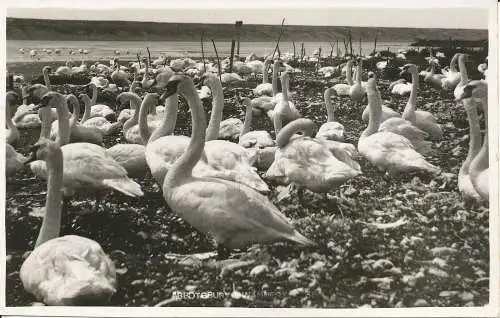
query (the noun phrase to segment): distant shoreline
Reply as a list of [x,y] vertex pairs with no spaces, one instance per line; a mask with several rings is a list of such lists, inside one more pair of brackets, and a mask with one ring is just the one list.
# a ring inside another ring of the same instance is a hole
[[[229,41],[236,37],[234,24],[169,23],[151,22],[116,21],[88,21],[66,20],[32,19],[6,18],[6,40],[83,41],[178,41],[200,41],[202,32],[204,32],[206,41]],[[379,42],[412,42],[417,38],[437,40],[475,40],[488,38],[488,30],[466,29],[450,29],[366,27],[326,26],[309,26],[285,25],[281,40],[285,42],[338,42],[342,46],[347,34],[351,31],[353,43],[357,42],[360,38],[364,41],[373,41],[376,35]],[[267,42],[276,41],[281,31],[280,25],[267,25],[243,24],[240,35],[240,42]]]

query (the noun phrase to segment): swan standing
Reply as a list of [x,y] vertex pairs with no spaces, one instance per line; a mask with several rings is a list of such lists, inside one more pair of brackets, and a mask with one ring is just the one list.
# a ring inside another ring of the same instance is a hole
[[[167,173],[163,185],[163,195],[168,205],[174,212],[200,231],[213,235],[218,245],[219,258],[224,258],[228,256],[227,249],[242,248],[254,243],[266,243],[285,239],[306,246],[315,244],[295,230],[285,217],[266,197],[254,190],[244,185],[230,181],[215,178],[193,177],[193,169],[203,154],[205,139],[205,116],[202,106],[192,82],[188,77],[175,75],[170,80],[186,99],[191,110],[193,127],[191,140],[186,150]],[[167,94],[173,93],[167,90]]]
[[362,65],[363,61],[362,58],[358,58],[357,61],[358,64],[356,68],[356,82],[350,87],[349,94],[352,100],[356,102],[358,102],[362,100],[366,93],[366,89],[363,84],[361,79],[362,75]]
[[116,275],[114,263],[104,252],[98,243],[90,239],[74,235],[59,237],[61,225],[63,174],[64,165],[63,154],[60,147],[52,141],[45,140],[34,145],[35,158],[45,161],[48,175],[45,214],[34,249],[23,263],[19,274],[25,290],[33,295],[45,304],[60,306],[105,304],[116,291]]
[[289,82],[289,77],[288,72],[284,71],[281,75],[282,89],[282,98],[279,99],[275,107],[271,110],[267,112],[268,115],[273,121],[277,136],[283,125],[283,121],[285,121],[285,124],[298,118],[301,117],[300,112],[295,108],[294,104],[289,101],[289,92],[288,88]]

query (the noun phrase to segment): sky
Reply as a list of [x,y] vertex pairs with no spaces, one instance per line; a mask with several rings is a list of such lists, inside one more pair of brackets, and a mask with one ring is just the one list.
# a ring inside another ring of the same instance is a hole
[[[431,1],[419,0],[420,8],[381,8],[379,3],[351,0],[342,4],[343,8],[330,6],[340,4],[336,2],[323,2],[316,0],[300,1],[288,0],[288,2],[252,0],[251,8],[238,8],[238,6],[249,6],[249,2],[241,2],[231,1],[231,8],[228,8],[227,3],[215,2],[204,2],[189,0],[170,2],[159,2],[152,0],[142,2],[120,1],[98,1],[92,0],[63,2],[52,0],[23,1],[21,8],[19,3],[9,0],[7,4],[7,17],[82,20],[108,20],[172,22],[227,23],[233,23],[237,20],[241,20],[246,24],[279,24],[284,16],[288,25],[328,25],[351,26],[408,27],[488,29],[488,10],[484,5],[487,1],[477,1],[472,4],[461,1],[453,1],[454,7],[446,7],[447,0]],[[393,7],[401,6],[401,2],[385,1],[381,3]],[[435,8],[437,2],[446,8]],[[380,8],[367,8],[367,5],[378,6]],[[424,3],[428,8],[421,8]],[[460,7],[455,5],[464,2]],[[140,5],[142,8],[132,8]],[[362,7],[359,3],[366,3]],[[27,6],[30,2],[32,7]]]

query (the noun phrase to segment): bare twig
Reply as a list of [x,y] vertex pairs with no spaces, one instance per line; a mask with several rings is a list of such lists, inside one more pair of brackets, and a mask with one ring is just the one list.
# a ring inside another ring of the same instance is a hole
[[139,70],[141,67],[140,56],[138,52],[137,54],[137,58],[139,66]]
[[284,30],[284,25],[285,19],[284,17],[281,24],[281,28],[279,36],[277,41],[276,46],[273,53],[271,58],[274,59],[275,54],[278,49],[279,43]]
[[221,74],[222,72],[221,68],[221,64],[217,49],[215,43],[213,39],[211,40],[215,51],[218,64],[218,68],[219,78],[221,82]]
[[293,46],[293,59],[295,60],[296,53],[295,42],[294,41],[292,42]]
[[375,33],[374,46],[373,52],[375,55],[376,51],[377,44],[378,34],[378,30],[376,34]]
[[359,54],[361,57],[362,53],[362,39],[360,34],[359,43]]
[[204,36],[205,32],[203,29],[201,36],[201,45],[202,57],[204,69],[204,74],[206,71],[206,63],[204,53]]

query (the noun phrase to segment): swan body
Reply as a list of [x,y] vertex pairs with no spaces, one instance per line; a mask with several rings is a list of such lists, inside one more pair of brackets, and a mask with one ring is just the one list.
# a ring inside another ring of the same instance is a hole
[[243,81],[243,78],[239,75],[236,73],[222,73],[221,76],[221,82],[224,83],[234,83]]
[[334,89],[333,88],[329,88],[325,90],[324,95],[325,104],[327,108],[328,117],[327,122],[321,125],[316,135],[316,138],[320,138],[329,140],[344,141],[344,127],[341,123],[334,121],[334,107],[331,101],[331,95]]
[[[361,174],[359,166],[355,169],[333,155],[329,148],[320,140],[316,139],[310,137],[314,127],[314,123],[308,119],[296,119],[281,130],[277,138],[277,142],[278,148],[275,155],[275,159],[273,163],[267,171],[264,177],[287,183],[292,182],[305,187],[314,192],[327,192],[337,187],[349,179]],[[299,131],[304,131],[304,136],[292,136]]]
[[204,122],[204,112],[191,80],[185,77],[176,76],[172,77],[178,84],[179,93],[185,96],[191,109],[193,120],[193,133],[188,148],[176,162],[166,175],[163,185],[164,198],[171,209],[195,228],[205,233],[210,233],[215,239],[218,245],[230,248],[242,248],[254,243],[266,243],[281,240],[292,241],[302,245],[314,245],[314,243],[299,233],[278,209],[264,196],[258,192],[244,185],[230,181],[213,178],[202,178],[193,176],[191,171],[200,158],[204,148],[205,131]]
[[5,168],[6,176],[10,177],[15,175],[17,171],[21,170],[24,166],[24,164],[27,160],[27,158],[20,154],[16,152],[16,150],[9,144],[5,144],[6,150],[6,164]]
[[239,135],[243,125],[243,123],[240,119],[236,118],[228,118],[228,119],[221,121],[219,131],[219,137],[223,139],[236,139]]
[[459,77],[459,81],[455,87],[454,90],[454,94],[455,100],[459,100],[463,92],[463,89],[465,85],[469,82],[466,65],[465,63],[467,59],[467,55],[463,54],[458,54]]
[[390,84],[389,88],[388,89],[393,95],[406,96],[410,95],[411,91],[411,83],[407,83],[405,79],[400,79]]
[[430,65],[431,63],[431,71],[424,77],[424,81],[431,84],[434,88],[439,89],[443,88],[443,80],[444,80],[446,76],[442,74],[435,74],[435,72],[436,62],[435,62],[431,60]]
[[[401,116],[400,114],[388,106],[382,105],[381,122],[383,122],[391,118],[397,118]],[[364,110],[362,114],[362,119],[364,122],[368,122],[370,113],[369,105],[367,105]]]
[[273,120],[274,124],[276,130],[280,130],[282,126],[282,121],[289,122],[301,117],[300,113],[295,107],[293,103],[289,101],[288,94],[288,87],[289,77],[288,72],[284,71],[281,75],[282,89],[283,89],[282,98],[278,100],[278,101],[273,109],[267,112],[268,117]]
[[19,274],[21,280],[26,291],[34,295],[37,299],[47,305],[64,306],[106,304],[116,291],[116,273],[114,263],[104,252],[97,242],[80,236],[70,235],[59,237],[61,223],[62,195],[60,188],[63,182],[63,174],[64,168],[62,151],[55,142],[46,142],[43,144],[37,143],[37,156],[46,162],[48,175],[47,197],[45,209],[46,213],[34,249],[22,264]]
[[136,144],[117,144],[107,149],[106,148],[106,153],[110,155],[114,160],[124,168],[127,172],[128,177],[136,178],[140,178],[144,177],[149,170],[145,154],[146,148],[144,145]]
[[362,155],[375,166],[380,170],[393,174],[415,171],[427,171],[435,174],[441,170],[426,161],[421,154],[416,151],[410,141],[406,138],[400,135],[390,132],[382,132],[378,131],[380,125],[381,109],[381,100],[380,93],[376,86],[375,78],[370,78],[368,82],[367,89],[370,111],[370,117],[368,127],[362,134],[358,142],[358,152]]

